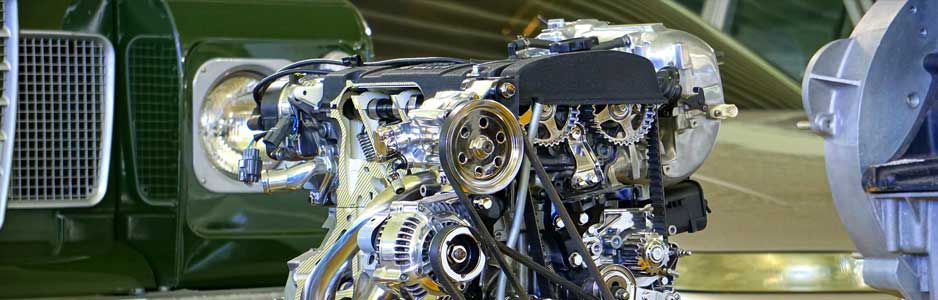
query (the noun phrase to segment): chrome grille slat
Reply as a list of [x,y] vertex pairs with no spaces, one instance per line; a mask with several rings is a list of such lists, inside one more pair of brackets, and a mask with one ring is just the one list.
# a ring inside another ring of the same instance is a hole
[[11,170],[13,155],[13,145],[15,141],[15,133],[17,106],[16,97],[18,74],[17,70],[18,50],[18,39],[17,0],[0,0],[0,23],[2,27],[0,31],[0,227],[2,227],[6,208],[11,180]]
[[106,189],[109,164],[113,113],[114,52],[110,43],[102,36],[59,32],[23,31],[20,37],[19,91],[16,136],[9,207],[14,208],[37,208],[91,206],[100,201]]

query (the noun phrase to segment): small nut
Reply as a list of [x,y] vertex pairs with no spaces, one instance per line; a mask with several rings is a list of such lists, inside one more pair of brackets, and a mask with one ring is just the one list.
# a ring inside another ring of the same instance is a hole
[[574,253],[570,255],[568,259],[571,266],[578,267],[582,267],[584,264],[583,257],[578,253]]
[[579,220],[580,225],[585,225],[589,220],[589,215],[586,213],[584,212],[579,215]]
[[505,98],[509,98],[513,97],[516,93],[517,92],[517,88],[513,83],[509,82],[503,82],[499,87],[499,91],[502,97]]
[[473,200],[473,204],[482,209],[490,209],[493,205],[493,200],[489,197],[481,197]]

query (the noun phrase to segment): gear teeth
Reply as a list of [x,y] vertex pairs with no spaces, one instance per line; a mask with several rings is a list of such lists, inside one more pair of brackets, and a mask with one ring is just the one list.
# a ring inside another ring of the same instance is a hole
[[[622,138],[619,138],[611,136],[604,131],[600,123],[595,121],[596,118],[594,117],[591,126],[598,131],[598,132],[604,139],[617,146],[629,146],[637,143],[646,137],[656,118],[658,109],[660,105],[649,106],[647,105],[642,105],[642,110],[644,113],[641,126],[636,131],[636,133]],[[603,113],[609,113],[605,111],[610,108],[604,108]],[[623,126],[621,122],[619,126]]]
[[549,148],[558,146],[562,143],[563,143],[565,139],[559,138],[557,138],[559,139],[534,141],[534,145],[536,146]]
[[547,139],[538,139],[536,138],[532,141],[534,145],[542,147],[554,147],[559,145],[563,143],[574,127],[575,127],[580,123],[579,120],[580,109],[579,106],[571,106],[567,116],[566,121],[560,133]]

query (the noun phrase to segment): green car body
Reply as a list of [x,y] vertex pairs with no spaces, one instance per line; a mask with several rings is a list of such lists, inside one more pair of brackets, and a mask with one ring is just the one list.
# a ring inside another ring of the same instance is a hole
[[113,126],[107,183],[102,200],[91,207],[15,209],[10,204],[0,235],[0,298],[134,293],[153,289],[246,287],[282,285],[287,273],[286,261],[318,244],[326,232],[321,228],[328,209],[311,207],[304,192],[267,195],[252,193],[215,193],[202,186],[194,173],[192,123],[192,81],[202,64],[214,58],[254,58],[295,60],[320,56],[335,50],[372,57],[372,47],[367,27],[355,7],[343,0],[278,0],[264,1],[242,0],[47,0],[19,2],[19,31],[41,31],[102,35],[113,45],[115,60]]

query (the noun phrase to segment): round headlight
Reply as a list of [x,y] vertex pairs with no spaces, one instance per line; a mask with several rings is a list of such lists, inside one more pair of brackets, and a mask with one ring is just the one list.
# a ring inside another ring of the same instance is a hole
[[[210,89],[203,102],[199,118],[201,142],[209,158],[215,167],[233,177],[237,177],[239,160],[242,156],[242,152],[251,142],[255,134],[261,132],[249,129],[247,123],[256,105],[251,95],[251,91],[256,83],[263,77],[259,74],[248,72],[238,72],[227,76]],[[257,146],[262,154],[264,168],[272,168],[277,162],[266,156],[266,151],[264,145],[258,142]]]

